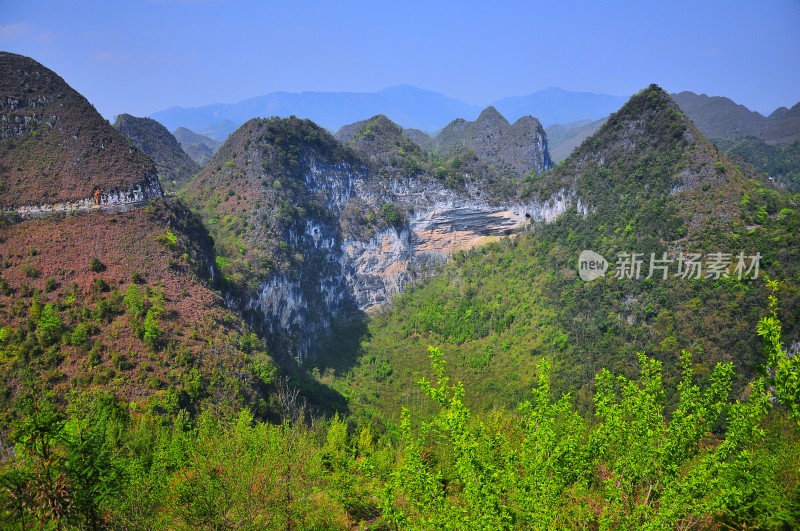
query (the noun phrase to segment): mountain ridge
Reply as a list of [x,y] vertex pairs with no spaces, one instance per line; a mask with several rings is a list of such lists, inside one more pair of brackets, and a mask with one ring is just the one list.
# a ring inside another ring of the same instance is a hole
[[778,108],[767,117],[731,100],[729,97],[711,96],[685,91],[671,95],[697,126],[711,140],[729,140],[748,136],[757,137],[768,143],[775,144],[788,144],[800,140],[800,103],[795,104],[791,109],[784,107]]
[[198,164],[190,159],[175,137],[163,126],[158,122],[150,118],[139,118],[126,114],[120,114],[112,126],[123,134],[155,163],[160,181],[165,190],[173,192],[183,186],[200,168]]
[[[153,113],[149,116],[160,121],[170,130],[182,126],[220,141],[249,118],[278,116],[285,117],[292,115],[313,120],[330,131],[336,131],[345,125],[364,120],[382,113],[406,129],[419,129],[429,133],[434,133],[456,118],[474,120],[485,106],[471,105],[435,92],[406,85],[396,85],[377,92],[277,92],[251,98],[232,104],[213,104],[192,108],[174,107]],[[600,94],[572,92],[559,89],[547,89],[526,96],[500,99],[490,104],[496,107],[513,121],[525,115],[532,115],[547,125],[552,121],[564,123],[586,118],[599,118],[619,107],[625,99]],[[557,108],[552,107],[554,99],[563,103]],[[572,98],[576,98],[576,104],[567,104]]]
[[173,135],[179,143],[186,154],[200,166],[204,166],[213,156],[217,151],[222,143],[183,127],[179,127],[173,131]]
[[429,143],[429,150],[445,154],[454,150],[473,150],[485,163],[495,167],[507,176],[522,179],[530,172],[540,173],[552,166],[548,149],[548,143],[545,131],[538,119],[530,116],[523,116],[511,123],[492,105],[481,111],[476,121],[468,121],[460,118],[453,121],[440,131]]
[[[399,416],[401,407],[420,407],[411,383],[419,380],[426,345],[438,345],[447,354],[448,374],[476,394],[473,407],[487,410],[523,400],[535,382],[538,365],[550,364],[558,392],[569,392],[580,406],[590,412],[593,377],[603,366],[620,374],[634,374],[635,352],[644,352],[663,363],[669,380],[676,381],[681,349],[694,350],[698,371],[707,373],[716,361],[733,360],[746,375],[758,370],[761,347],[750,326],[759,319],[767,293],[761,280],[733,278],[688,280],[677,275],[677,256],[719,252],[735,254],[741,250],[752,256],[760,249],[762,272],[784,280],[781,314],[788,343],[797,339],[800,328],[795,278],[800,261],[795,198],[774,189],[745,168],[739,168],[716,149],[663,90],[653,85],[636,94],[559,166],[527,179],[520,195],[533,198],[548,215],[536,217],[529,232],[457,255],[437,276],[414,285],[369,324],[359,357],[362,363],[338,381],[353,398],[355,414]],[[578,279],[577,256],[587,249],[606,257],[609,269],[603,277],[589,282]],[[637,276],[623,277],[625,254],[640,253],[644,263]],[[654,257],[670,264],[669,274],[648,279],[648,262]],[[723,329],[710,323],[727,323]]]

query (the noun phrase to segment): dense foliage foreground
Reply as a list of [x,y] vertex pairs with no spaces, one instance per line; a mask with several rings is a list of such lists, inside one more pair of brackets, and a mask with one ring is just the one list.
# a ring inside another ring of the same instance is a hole
[[405,408],[399,425],[357,425],[342,418],[312,419],[291,390],[280,393],[283,418],[279,423],[258,422],[247,409],[232,418],[208,408],[193,416],[184,410],[171,417],[138,411],[109,394],[85,393],[58,398],[31,378],[18,402],[8,446],[3,446],[0,492],[3,529],[376,529],[717,528],[792,528],[800,524],[800,362],[783,347],[775,297],[771,298],[770,313],[757,324],[757,333],[765,339],[765,369],[736,400],[731,400],[732,363],[718,364],[706,382],[695,381],[690,353],[684,353],[676,408],[666,411],[660,362],[639,354],[640,376],[633,380],[602,370],[595,379],[593,417],[578,415],[572,396],[551,397],[548,363],[539,365],[539,379],[531,397],[515,411],[496,410],[479,416],[464,404],[466,389],[446,376],[444,354],[437,348],[430,349],[434,380],[423,379],[418,384],[439,409],[424,421]]

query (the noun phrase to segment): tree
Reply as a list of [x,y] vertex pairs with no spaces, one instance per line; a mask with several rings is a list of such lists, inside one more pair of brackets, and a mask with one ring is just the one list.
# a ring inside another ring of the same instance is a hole
[[43,346],[49,346],[59,341],[63,330],[63,324],[53,303],[48,303],[42,308],[40,316],[37,323],[37,337]]
[[144,321],[143,336],[143,341],[153,350],[157,350],[159,347],[162,334],[162,330],[158,322],[159,312],[154,308],[150,308],[147,313]]
[[800,425],[800,356],[794,356],[790,357],[784,348],[781,338],[782,329],[778,314],[778,300],[776,295],[779,286],[777,281],[766,278],[766,283],[771,292],[769,299],[770,315],[764,317],[758,322],[757,333],[764,338],[771,384],[773,383],[778,400],[788,408],[793,419]]

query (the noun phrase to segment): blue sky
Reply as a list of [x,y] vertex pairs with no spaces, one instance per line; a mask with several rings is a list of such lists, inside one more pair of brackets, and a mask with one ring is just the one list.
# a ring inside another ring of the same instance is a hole
[[70,1],[0,0],[0,49],[31,56],[59,74],[109,118],[123,112],[143,116],[175,105],[188,106],[237,101],[275,91],[375,91],[395,84],[409,84],[481,105],[506,96],[524,95],[549,87],[627,96],[654,82],[672,92],[684,90],[725,96],[762,113],[800,102],[800,0],[728,1],[502,1],[335,1],[138,0]]

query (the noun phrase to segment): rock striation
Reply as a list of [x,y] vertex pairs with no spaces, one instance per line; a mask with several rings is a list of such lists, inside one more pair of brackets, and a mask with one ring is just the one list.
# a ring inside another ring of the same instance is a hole
[[[230,283],[229,302],[247,315],[249,321],[271,340],[273,350],[302,361],[314,355],[321,340],[330,335],[336,322],[349,321],[379,307],[414,280],[429,274],[456,252],[522,231],[532,219],[552,219],[568,206],[568,201],[552,204],[551,200],[524,202],[493,193],[493,186],[519,182],[498,177],[475,154],[451,160],[444,170],[399,127],[382,115],[340,131],[341,143],[310,121],[295,119],[252,120],[233,134],[203,170],[187,186],[182,196],[206,218],[223,259],[222,271]],[[536,145],[546,150],[546,142]]]

